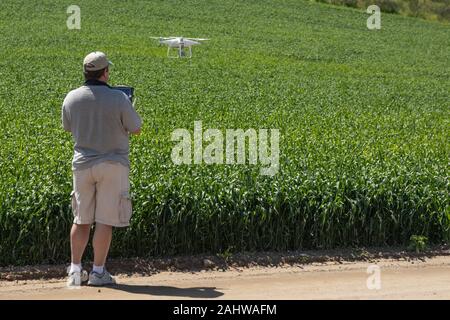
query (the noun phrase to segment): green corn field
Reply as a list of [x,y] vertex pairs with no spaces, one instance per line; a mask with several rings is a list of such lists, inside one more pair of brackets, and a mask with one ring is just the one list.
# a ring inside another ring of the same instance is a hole
[[[74,146],[71,137],[61,127],[61,105],[66,94],[83,83],[82,58],[94,49],[104,51],[113,62],[110,83],[135,86],[136,108],[144,123],[141,136],[131,138],[131,182],[134,214],[129,228],[114,232],[111,257],[140,257],[233,251],[294,250],[376,246],[407,246],[412,235],[427,237],[432,244],[447,243],[450,237],[450,29],[448,24],[386,13],[382,13],[381,30],[367,30],[366,21],[369,15],[363,10],[298,0],[226,1],[222,0],[194,1],[76,1],[81,10],[81,30],[69,30],[66,26],[68,1],[19,1],[5,0],[0,2],[0,265],[68,262],[70,257],[69,232],[73,217],[70,205],[72,185],[71,160]],[[173,129],[185,128],[193,133],[195,121],[202,121],[203,128],[280,129],[280,168],[275,176],[261,176],[258,165],[175,165],[171,158]],[[178,36],[211,38],[209,42],[193,48],[193,59],[167,59],[165,49],[149,36]]]

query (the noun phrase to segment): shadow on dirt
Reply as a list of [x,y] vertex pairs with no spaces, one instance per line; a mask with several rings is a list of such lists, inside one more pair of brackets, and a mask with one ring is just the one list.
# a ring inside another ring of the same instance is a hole
[[155,296],[183,297],[196,298],[200,298],[204,299],[209,298],[215,298],[219,297],[223,295],[223,292],[217,291],[215,287],[204,287],[182,288],[167,286],[136,285],[122,284],[118,284],[108,288],[134,294],[143,294]]

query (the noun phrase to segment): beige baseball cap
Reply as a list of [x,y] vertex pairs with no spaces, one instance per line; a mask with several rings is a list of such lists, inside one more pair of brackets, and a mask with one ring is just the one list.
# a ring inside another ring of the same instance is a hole
[[113,64],[112,62],[108,60],[105,53],[99,51],[95,51],[90,53],[84,58],[83,67],[85,71],[95,71],[103,69]]

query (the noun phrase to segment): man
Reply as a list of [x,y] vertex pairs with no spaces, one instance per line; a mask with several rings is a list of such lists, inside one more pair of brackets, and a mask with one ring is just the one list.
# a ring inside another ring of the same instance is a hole
[[[73,177],[72,206],[74,220],[70,235],[71,243],[71,263],[67,285],[76,286],[87,280],[89,285],[99,286],[116,283],[114,279],[104,267],[112,237],[112,227],[128,227],[132,211],[129,189],[129,134],[139,134],[142,122],[127,96],[121,91],[111,88],[107,83],[109,79],[109,67],[111,63],[103,52],[92,52],[85,57],[83,67],[86,84],[66,95],[62,108],[62,122],[65,130],[71,132],[74,140],[74,155],[72,163]],[[91,226],[95,221],[95,230],[93,238],[94,258],[93,270],[89,275],[82,269],[81,260],[89,238]]]

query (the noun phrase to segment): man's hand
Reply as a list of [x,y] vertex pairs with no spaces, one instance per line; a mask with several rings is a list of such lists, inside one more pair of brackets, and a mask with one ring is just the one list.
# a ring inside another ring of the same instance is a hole
[[141,131],[141,128],[138,128],[138,129],[132,132],[130,132],[130,134],[135,135],[140,135]]

